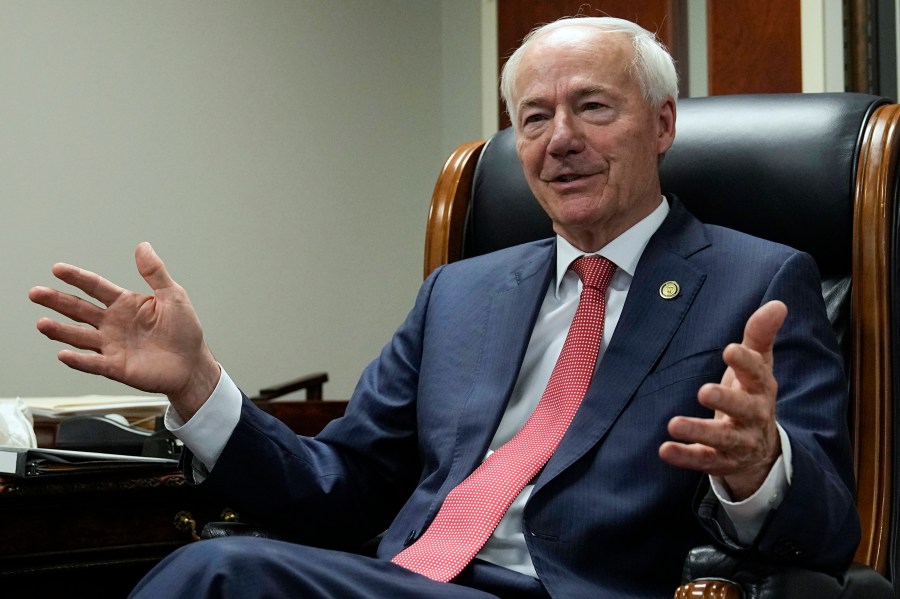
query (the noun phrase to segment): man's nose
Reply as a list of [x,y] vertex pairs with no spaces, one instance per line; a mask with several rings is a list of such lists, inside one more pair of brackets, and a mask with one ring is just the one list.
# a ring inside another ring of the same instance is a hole
[[584,147],[583,132],[577,120],[571,114],[560,112],[554,115],[553,124],[553,130],[551,134],[551,138],[547,149],[548,153],[556,157],[562,157],[574,153],[579,153]]

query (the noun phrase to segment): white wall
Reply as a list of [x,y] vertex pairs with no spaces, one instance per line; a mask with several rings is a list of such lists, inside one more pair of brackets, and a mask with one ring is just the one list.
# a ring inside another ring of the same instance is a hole
[[841,92],[845,90],[844,72],[843,9],[841,0],[801,0],[801,36],[803,92],[811,93],[820,92]]
[[59,345],[40,337],[33,325],[46,311],[26,301],[29,286],[53,283],[48,269],[56,261],[68,261],[102,273],[124,286],[146,289],[133,268],[132,249],[141,240],[150,240],[195,302],[214,353],[247,392],[311,371],[328,370],[332,379],[325,391],[330,398],[348,397],[362,368],[379,350],[409,309],[420,281],[427,206],[436,175],[450,149],[481,134],[480,50],[469,48],[480,40],[480,0],[193,0],[82,0],[78,2],[0,0],[0,281],[0,397],[130,392],[121,385],[68,370],[54,359]]

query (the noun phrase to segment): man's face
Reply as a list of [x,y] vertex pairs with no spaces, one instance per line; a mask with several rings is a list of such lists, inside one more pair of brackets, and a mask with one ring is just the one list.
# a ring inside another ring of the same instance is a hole
[[634,55],[630,40],[621,34],[599,32],[587,27],[574,26],[558,30],[532,42],[520,60],[512,96],[517,108],[515,127],[518,155],[533,193],[553,221],[555,231],[583,251],[596,251],[647,215],[659,205],[658,156],[669,148],[674,138],[675,106],[671,98],[658,110],[653,110],[642,97],[639,84],[628,72]]

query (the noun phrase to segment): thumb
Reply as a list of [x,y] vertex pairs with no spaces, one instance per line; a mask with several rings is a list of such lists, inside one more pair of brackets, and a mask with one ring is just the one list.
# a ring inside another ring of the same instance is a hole
[[138,271],[151,288],[155,291],[162,290],[174,286],[175,282],[168,273],[163,262],[148,242],[143,242],[137,246],[135,253],[135,260]]
[[777,335],[787,315],[787,308],[782,301],[773,300],[763,305],[754,312],[746,323],[742,345],[761,353],[771,352]]

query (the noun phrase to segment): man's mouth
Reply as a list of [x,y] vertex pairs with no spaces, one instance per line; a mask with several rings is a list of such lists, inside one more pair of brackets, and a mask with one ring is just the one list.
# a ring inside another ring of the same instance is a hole
[[555,179],[559,182],[561,182],[565,183],[573,181],[581,177],[578,175],[570,174],[572,175],[563,175]]
[[546,183],[551,184],[567,184],[591,177],[595,173],[585,172],[566,172],[562,173],[547,173],[540,178]]

